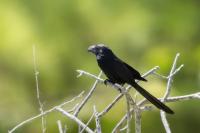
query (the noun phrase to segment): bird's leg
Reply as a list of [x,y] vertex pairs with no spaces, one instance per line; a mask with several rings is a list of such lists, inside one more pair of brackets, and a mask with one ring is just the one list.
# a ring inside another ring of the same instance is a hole
[[[110,82],[111,85],[115,85],[115,82],[109,79],[105,79],[107,80],[104,80],[104,84],[107,86]],[[120,84],[116,84],[119,86],[117,88],[119,89],[117,89],[121,94],[122,90],[120,88],[121,85]]]
[[104,83],[107,87],[108,83],[115,84],[114,82],[109,79],[105,79],[107,80],[104,80]]

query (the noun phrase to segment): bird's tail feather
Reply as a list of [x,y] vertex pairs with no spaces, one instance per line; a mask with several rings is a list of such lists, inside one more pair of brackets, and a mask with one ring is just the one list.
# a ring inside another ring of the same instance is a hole
[[166,113],[173,114],[175,113],[171,110],[171,109],[156,98],[140,86],[136,83],[131,83],[132,86],[142,95],[153,104],[158,108],[166,112]]

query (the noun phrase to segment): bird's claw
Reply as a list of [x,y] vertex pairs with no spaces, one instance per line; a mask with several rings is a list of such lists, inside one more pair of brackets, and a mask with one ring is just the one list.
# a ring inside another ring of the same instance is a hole
[[107,86],[110,81],[107,79],[105,81],[104,79],[104,84]]
[[[116,84],[108,79],[107,79],[103,81],[105,82],[104,83],[106,86],[110,83],[114,85]],[[121,93],[122,93],[122,91],[119,87],[117,90]]]

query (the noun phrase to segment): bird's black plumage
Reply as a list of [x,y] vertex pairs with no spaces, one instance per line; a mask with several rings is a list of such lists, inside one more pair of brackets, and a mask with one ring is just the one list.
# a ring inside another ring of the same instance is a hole
[[142,95],[153,104],[158,108],[166,112],[167,113],[173,114],[174,113],[171,109],[161,102],[156,98],[148,92],[143,88],[136,83],[135,80],[137,80],[148,81],[142,77],[141,76],[139,72],[121,60],[107,47],[103,44],[99,44],[97,45],[93,45],[88,48],[88,51],[91,52],[96,55],[97,61],[97,62],[99,66],[108,78],[107,80],[110,82],[115,83],[117,83],[123,85],[126,83],[131,85],[132,86]]

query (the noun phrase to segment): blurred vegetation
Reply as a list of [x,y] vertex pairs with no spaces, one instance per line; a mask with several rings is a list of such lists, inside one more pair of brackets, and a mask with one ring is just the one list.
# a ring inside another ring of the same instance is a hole
[[[92,44],[105,43],[114,50],[117,55],[143,73],[154,66],[159,65],[161,68],[160,73],[167,75],[170,69],[172,61],[176,53],[180,51],[181,55],[179,62],[185,64],[184,68],[176,77],[173,84],[173,90],[172,95],[180,95],[187,94],[199,91],[200,85],[200,10],[200,1],[196,0],[170,0],[166,1],[156,0],[82,0],[59,0],[55,1],[43,0],[0,0],[0,108],[0,132],[6,132],[12,127],[18,123],[38,113],[33,66],[32,45],[35,44],[37,49],[37,60],[40,73],[39,78],[42,101],[45,103],[45,110],[79,93],[80,91],[89,89],[94,80],[86,77],[76,78],[76,69],[83,69],[95,74],[99,74],[99,69],[93,56],[87,53],[87,47]],[[168,116],[173,133],[187,133],[191,131],[200,131],[200,108],[198,100],[194,101],[180,102],[169,104],[177,114]],[[95,103],[99,112],[119,93],[109,87],[103,85],[99,85],[95,94],[80,115],[86,121],[92,112],[92,106]],[[155,132],[159,133],[164,131],[158,111],[158,110],[151,112],[144,112],[142,120],[142,129],[144,133]],[[113,110],[102,119],[103,130],[107,132],[111,130],[115,124],[125,112],[125,102],[122,100],[120,105],[115,106]],[[56,121],[60,119],[70,127],[69,132],[76,132],[77,128],[75,124],[62,116],[58,113],[54,113],[47,116],[47,132],[58,132]],[[166,81],[150,76],[147,83],[141,84],[158,97],[163,95]],[[37,120],[16,131],[30,133],[41,132],[40,127],[40,120]]]

